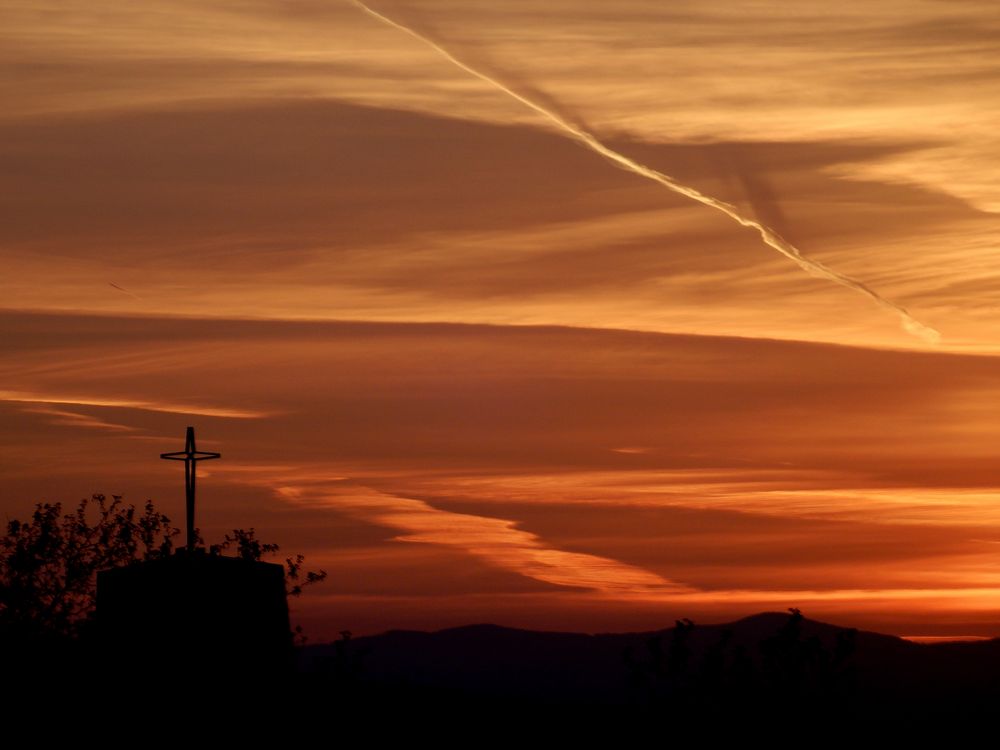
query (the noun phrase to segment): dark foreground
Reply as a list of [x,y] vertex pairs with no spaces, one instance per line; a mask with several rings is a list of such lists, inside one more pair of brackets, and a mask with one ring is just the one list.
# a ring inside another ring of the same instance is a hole
[[1000,640],[922,645],[891,636],[845,629],[807,619],[796,613],[765,613],[725,625],[697,625],[680,621],[674,628],[652,633],[591,635],[524,631],[488,625],[469,626],[431,633],[398,631],[302,649],[299,655],[299,679],[314,689],[336,684],[345,700],[424,709],[449,705],[472,711],[500,709],[505,714],[536,711],[547,716],[566,714],[627,718],[653,717],[675,721],[730,722],[819,720],[828,727],[844,721],[899,721],[911,726],[955,720],[996,717],[1000,700]]
[[[480,624],[432,633],[400,631],[300,648],[294,668],[279,673],[256,669],[252,652],[238,671],[214,672],[210,665],[145,659],[113,665],[82,645],[39,660],[18,681],[24,695],[66,693],[74,700],[104,704],[109,698],[133,711],[172,706],[219,718],[236,709],[244,717],[313,726],[334,719],[376,734],[410,727],[419,734],[459,722],[487,722],[492,731],[506,731],[524,725],[577,734],[593,731],[631,732],[655,727],[704,732],[766,731],[805,725],[835,733],[861,724],[910,731],[926,727],[995,720],[1000,702],[1000,640],[922,645],[885,635],[840,628],[792,614],[764,613],[725,625],[696,625],[684,622],[660,632],[592,635],[525,631]],[[17,645],[7,641],[3,649],[8,658]]]

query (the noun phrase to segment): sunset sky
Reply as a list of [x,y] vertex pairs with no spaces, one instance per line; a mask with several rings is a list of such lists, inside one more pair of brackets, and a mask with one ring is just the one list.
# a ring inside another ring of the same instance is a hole
[[[910,636],[1000,635],[1000,129],[1000,13],[995,0],[689,1],[370,0],[371,14],[351,0],[6,1],[0,9],[0,414],[0,514],[24,518],[39,500],[72,503],[97,491],[155,503],[183,526],[182,472],[158,453],[182,449],[185,425],[197,426],[200,448],[224,454],[199,470],[199,523],[209,540],[245,526],[330,573],[294,607],[310,638],[489,621],[512,626],[594,632],[663,628],[681,616],[708,623],[795,606],[812,618]],[[740,222],[765,226],[805,258],[797,263]]]

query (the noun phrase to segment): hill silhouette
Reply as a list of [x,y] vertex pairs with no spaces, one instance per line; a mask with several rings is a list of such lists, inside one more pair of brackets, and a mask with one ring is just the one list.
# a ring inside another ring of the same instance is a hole
[[766,612],[726,624],[701,625],[684,622],[660,631],[596,635],[523,630],[487,624],[472,625],[431,632],[396,630],[343,642],[306,647],[300,654],[300,671],[317,676],[349,661],[353,670],[353,695],[377,696],[383,703],[415,706],[445,700],[469,706],[551,710],[591,707],[604,710],[681,711],[690,717],[710,713],[761,716],[781,711],[879,719],[902,714],[929,722],[944,716],[990,714],[1000,693],[1000,640],[923,644],[888,635],[849,629],[808,619],[794,613]]

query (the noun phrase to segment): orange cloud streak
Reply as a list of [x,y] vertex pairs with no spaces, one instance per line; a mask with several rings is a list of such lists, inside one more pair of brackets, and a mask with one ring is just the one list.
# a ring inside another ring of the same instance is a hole
[[[501,568],[554,585],[588,589],[616,597],[648,597],[669,592],[678,593],[687,589],[654,573],[607,558],[557,549],[547,545],[536,535],[517,528],[516,521],[440,510],[423,501],[384,493],[351,483],[336,489],[330,487],[317,495],[315,488],[307,494],[311,500],[365,520],[405,532],[394,539],[400,542],[437,544],[458,548]],[[299,503],[304,503],[305,491],[301,488],[286,485],[277,490],[284,499]]]

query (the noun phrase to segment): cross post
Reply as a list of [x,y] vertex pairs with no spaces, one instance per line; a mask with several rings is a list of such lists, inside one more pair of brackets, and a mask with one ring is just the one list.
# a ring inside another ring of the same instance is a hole
[[193,552],[196,542],[195,519],[196,462],[202,460],[207,460],[221,458],[221,453],[198,451],[196,448],[194,428],[188,425],[186,433],[185,450],[160,454],[161,459],[185,461],[185,469],[186,517],[187,551]]

